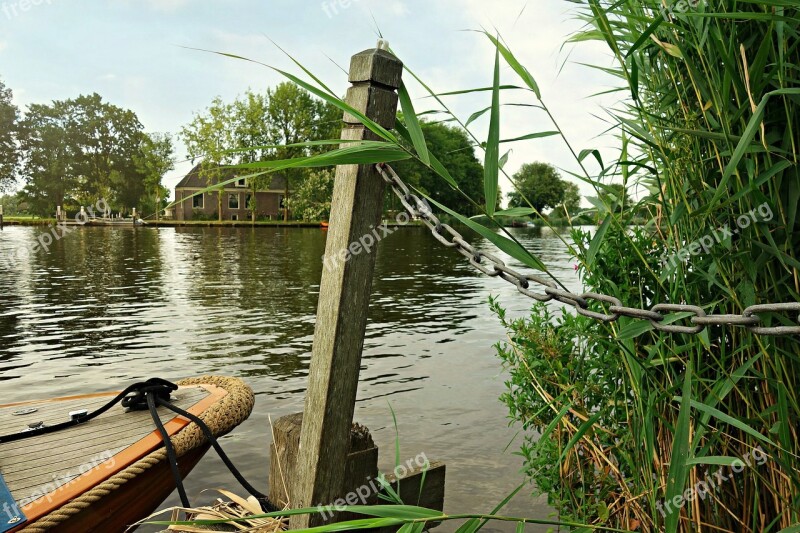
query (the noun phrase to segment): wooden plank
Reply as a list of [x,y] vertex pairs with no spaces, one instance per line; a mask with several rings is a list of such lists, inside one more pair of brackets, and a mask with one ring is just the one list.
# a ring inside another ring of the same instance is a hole
[[[374,250],[353,251],[361,238],[370,234],[380,222],[384,196],[384,183],[372,165],[343,165],[337,167],[326,248],[326,264],[321,281],[315,333],[298,458],[298,475],[293,506],[306,507],[331,503],[341,491],[345,469],[349,437],[354,411],[375,259]],[[397,107],[397,96],[394,89],[399,88],[403,65],[401,61],[387,51],[374,49],[354,55],[350,68],[350,82],[354,85],[348,90],[347,101],[361,112],[386,128],[393,128]],[[346,115],[342,139],[376,139],[374,135],[352,117]],[[320,515],[299,515],[291,518],[290,528],[305,528],[322,522]],[[353,252],[347,260],[333,260],[349,249]]]
[[[148,411],[127,412],[118,405],[92,421],[54,433],[8,443],[0,444],[0,468],[9,487],[16,499],[24,499],[43,487],[56,489],[71,482],[82,474],[81,468],[91,463],[102,462],[124,451],[155,431],[155,427]],[[184,409],[189,409],[210,397],[209,391],[201,387],[185,387],[173,395],[173,403]],[[49,400],[40,402],[28,402],[28,406],[38,406],[45,410],[21,418],[48,413],[59,413],[55,422],[62,422],[79,400],[70,398],[62,402]],[[90,401],[81,403],[82,408],[96,409],[115,396],[110,394],[103,396],[93,396]],[[159,408],[159,416],[165,424],[179,417],[165,408]]]
[[[406,505],[413,505],[433,510],[444,511],[446,467],[444,463],[436,461],[431,461],[427,468],[412,464],[410,469],[400,479],[393,473],[386,475],[386,480]],[[377,533],[395,533],[399,527],[378,528]],[[435,527],[441,523],[429,523],[426,529]]]
[[[10,464],[15,457],[28,454],[37,447],[46,447],[52,455],[54,446],[60,450],[68,450],[71,444],[84,444],[86,440],[86,432],[84,428],[89,426],[80,425],[54,433],[42,435],[33,439],[27,439],[1,444],[2,456],[0,460],[0,465]],[[121,406],[116,406],[88,423],[96,434],[106,437],[135,428],[144,429],[148,427],[155,429],[149,411],[126,412]],[[185,409],[191,406],[208,396],[208,392],[203,389],[198,389],[190,394],[184,394],[173,401],[176,406]],[[40,421],[38,412],[18,421],[17,427],[21,430],[27,425],[18,422]],[[165,408],[159,408],[159,414],[163,422],[177,416]],[[59,416],[51,419],[52,424],[67,421],[68,411],[59,411]],[[96,407],[106,403],[105,401]]]

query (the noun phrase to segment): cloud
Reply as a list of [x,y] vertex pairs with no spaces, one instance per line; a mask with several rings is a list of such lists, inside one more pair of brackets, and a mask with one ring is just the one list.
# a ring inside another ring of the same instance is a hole
[[410,13],[410,10],[408,6],[404,1],[397,0],[390,2],[389,1],[388,12],[395,16],[401,17],[406,15]]
[[[618,81],[603,73],[579,63],[610,67],[612,59],[603,43],[590,41],[561,47],[570,35],[581,30],[585,25],[576,19],[574,10],[564,7],[563,0],[522,0],[490,3],[483,0],[448,0],[450,9],[460,8],[468,20],[473,21],[473,28],[497,31],[521,63],[527,67],[539,85],[543,99],[576,150],[595,147],[605,154],[617,151],[614,135],[603,134],[610,124],[596,117],[605,115],[604,109],[612,108],[621,99],[618,94],[590,97],[617,85]],[[503,148],[513,148],[506,169],[512,175],[524,162],[544,161],[571,172],[580,171],[577,163],[560,137],[547,138],[514,143]],[[532,108],[505,107],[501,119],[501,137],[512,138],[535,132],[553,130],[554,126],[544,114]],[[485,36],[477,34],[470,47],[462,53],[474,61],[473,72],[482,72],[479,77],[488,81],[493,68],[494,48]],[[503,93],[502,102],[536,104],[533,95],[517,91]],[[522,81],[501,59],[501,83],[522,85]],[[597,194],[587,185],[569,177],[570,181],[576,182],[585,196]],[[511,185],[503,179],[501,185],[504,192],[511,190]],[[477,125],[484,128],[489,115],[485,115]],[[590,172],[595,170],[589,160]]]
[[5,41],[0,41],[0,53],[2,53],[7,47],[8,43]]
[[181,9],[189,3],[189,0],[147,0],[147,5],[153,9],[160,12],[169,13],[175,12]]

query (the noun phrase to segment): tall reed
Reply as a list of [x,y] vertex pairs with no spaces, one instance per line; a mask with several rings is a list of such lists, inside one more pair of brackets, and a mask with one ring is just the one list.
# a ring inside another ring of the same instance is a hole
[[[797,2],[715,0],[669,4],[655,0],[581,1],[580,13],[588,28],[571,41],[602,40],[617,60],[610,72],[620,79],[628,97],[621,109],[611,111],[622,154],[598,176],[582,176],[601,188],[614,180],[646,194],[619,213],[608,209],[597,232],[573,231],[574,249],[587,289],[619,297],[625,304],[647,308],[657,303],[698,304],[709,314],[740,314],[748,305],[800,300],[797,252],[800,247],[798,147],[800,88],[800,15]],[[523,449],[528,470],[566,518],[643,531],[777,531],[800,522],[800,415],[798,337],[758,336],[741,327],[711,326],[698,335],[657,333],[648,322],[626,319],[607,325],[572,316],[553,319],[546,307],[538,306],[530,320],[508,321],[497,302],[494,307],[510,331],[509,341],[497,347],[512,375],[505,399],[514,418],[544,434],[531,433]],[[759,316],[773,324],[798,325],[797,312]],[[650,221],[645,227],[629,228],[635,214],[648,212]],[[685,325],[689,312],[670,317]]]

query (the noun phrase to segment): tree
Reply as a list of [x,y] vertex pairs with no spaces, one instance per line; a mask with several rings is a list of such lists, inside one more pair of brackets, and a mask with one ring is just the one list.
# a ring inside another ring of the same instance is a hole
[[303,220],[312,221],[319,221],[328,220],[330,213],[335,171],[331,168],[315,169],[308,174],[301,184],[294,192],[288,206],[291,210]]
[[475,156],[473,146],[465,131],[440,123],[422,121],[421,127],[430,151],[436,156],[458,184],[464,195],[455,190],[440,176],[415,160],[396,161],[392,166],[404,180],[437,201],[462,214],[469,216],[478,214],[478,210],[468,198],[481,205],[485,203],[483,180],[483,167]]
[[[249,89],[242,98],[237,98],[232,105],[232,115],[231,120],[233,149],[242,150],[236,153],[237,163],[249,163],[274,158],[275,150],[269,146],[271,141],[269,127],[267,120],[268,99],[266,95],[253,92]],[[257,199],[257,191],[265,185],[267,180],[271,180],[271,176],[267,174],[248,179],[247,184],[251,189],[250,202],[247,207],[251,212],[251,220],[255,222],[258,208]]]
[[143,192],[138,203],[143,213],[152,212],[158,217],[159,212],[163,209],[165,200],[169,195],[169,190],[162,185],[162,179],[165,174],[174,168],[174,148],[172,138],[169,134],[152,133],[143,135],[141,140],[140,149],[134,160],[134,164],[143,186]]
[[547,208],[552,208],[565,201],[565,183],[556,169],[550,164],[538,162],[523,164],[519,171],[511,177],[515,185],[515,191],[508,193],[509,207],[531,207],[540,213]]
[[569,216],[571,217],[577,214],[580,209],[581,197],[579,188],[575,183],[565,181],[564,198],[562,202],[554,210],[558,216]]
[[39,215],[51,215],[57,206],[93,205],[100,199],[106,200],[113,208],[124,211],[138,205],[145,192],[144,178],[137,169],[136,162],[141,153],[145,136],[142,125],[135,113],[103,101],[97,93],[48,104],[32,104],[19,125],[19,143],[24,155],[21,174],[27,185],[23,190],[32,210]]
[[8,189],[15,181],[15,175],[20,157],[17,142],[17,129],[19,117],[18,108],[12,103],[13,97],[12,91],[0,81],[0,191]]
[[[203,113],[196,114],[191,123],[182,128],[181,137],[187,146],[190,158],[203,158],[201,165],[201,175],[205,177],[210,185],[218,182],[221,177],[221,166],[240,163],[251,163],[259,161],[296,158],[310,155],[328,147],[292,146],[315,139],[338,138],[341,121],[341,113],[336,107],[312,97],[310,93],[292,83],[286,82],[261,94],[250,90],[230,104],[226,104],[218,96]],[[257,211],[257,191],[272,182],[272,175],[269,173],[248,179],[248,185],[251,191],[249,208],[254,221]],[[291,184],[308,175],[308,169],[286,169],[280,173],[285,178],[284,205],[288,205]],[[221,220],[221,188],[218,211]],[[288,208],[284,208],[284,219],[288,220]]]
[[[180,135],[186,146],[190,157],[193,161],[198,158],[202,158],[200,176],[204,178],[209,186],[219,183],[222,178],[222,165],[232,164],[236,156],[229,151],[234,148],[232,123],[233,109],[218,96],[204,112],[195,114],[192,121],[181,129]],[[218,220],[222,221],[223,188],[218,189]]]
[[21,174],[26,183],[23,192],[32,213],[44,216],[52,214],[55,206],[66,206],[75,190],[77,183],[77,179],[74,161],[78,155],[76,143],[72,140],[74,125],[70,119],[64,102],[53,102],[53,105],[39,104],[31,104],[19,128],[21,150],[24,156]]
[[[73,122],[73,141],[77,144],[76,157],[76,170],[79,188],[78,195],[81,203],[94,204],[101,197],[115,202],[112,183],[118,187],[131,187],[137,178],[133,165],[133,160],[139,149],[143,131],[143,126],[134,112],[102,101],[102,97],[95,93],[91,95],[82,95],[75,99],[65,101],[69,119]],[[135,206],[138,196],[126,197],[127,203],[122,203],[117,200],[114,206],[121,210],[127,210]]]
[[[314,98],[305,90],[290,82],[280,83],[275,89],[267,89],[267,117],[271,144],[280,146],[274,153],[275,159],[291,159],[309,155],[316,152],[308,147],[296,146],[288,146],[315,139],[334,138],[338,138],[341,124],[341,117],[334,107]],[[289,220],[289,198],[291,187],[291,182],[301,178],[308,174],[306,170],[294,168],[281,171],[285,181],[284,201],[285,199],[284,222]]]

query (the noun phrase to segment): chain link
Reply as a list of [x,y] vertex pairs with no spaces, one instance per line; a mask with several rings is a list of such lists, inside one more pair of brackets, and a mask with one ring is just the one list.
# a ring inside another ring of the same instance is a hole
[[[657,304],[648,310],[624,306],[616,297],[589,292],[579,295],[561,289],[551,280],[539,276],[522,274],[509,267],[500,259],[492,254],[477,250],[463,239],[462,235],[450,226],[441,222],[433,212],[427,200],[414,194],[388,164],[378,164],[376,168],[383,179],[390,187],[410,216],[421,220],[431,231],[433,236],[446,247],[453,248],[466,257],[474,268],[487,276],[498,277],[514,285],[520,293],[540,302],[556,301],[575,307],[577,314],[607,323],[616,322],[621,316],[650,321],[655,330],[670,333],[698,334],[709,326],[735,326],[744,327],[758,335],[800,335],[800,303],[785,303],[754,305],[745,309],[741,315],[722,314],[709,316],[701,307],[681,304]],[[768,313],[777,314],[799,313],[794,319],[799,325],[787,326],[764,326],[760,315]],[[608,304],[606,313],[596,311],[589,308],[590,301]],[[681,317],[668,317],[673,313],[688,314],[689,325],[675,324]],[[534,286],[542,286],[542,292],[533,291]]]

